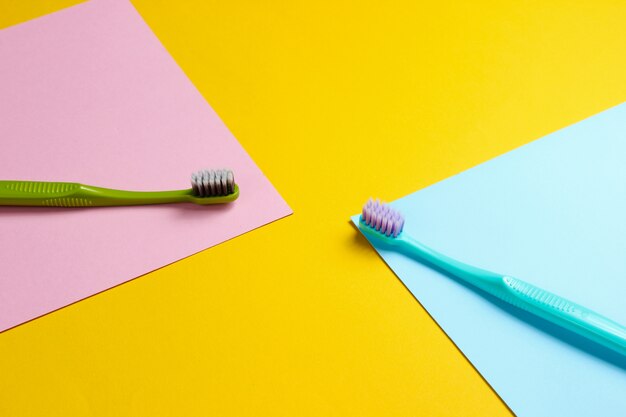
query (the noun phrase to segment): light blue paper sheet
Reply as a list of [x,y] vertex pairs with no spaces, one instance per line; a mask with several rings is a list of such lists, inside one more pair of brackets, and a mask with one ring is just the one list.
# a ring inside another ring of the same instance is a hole
[[[520,278],[586,306],[626,326],[626,104],[622,104],[392,203],[406,218],[405,231],[432,248],[463,261],[486,269]],[[519,416],[626,417],[626,359],[498,301],[488,298],[448,276],[396,253],[376,248],[381,256],[512,410]]]

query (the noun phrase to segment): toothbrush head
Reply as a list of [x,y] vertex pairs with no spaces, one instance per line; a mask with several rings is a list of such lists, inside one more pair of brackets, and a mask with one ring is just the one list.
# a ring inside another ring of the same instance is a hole
[[384,203],[377,200],[370,199],[363,207],[362,213],[360,219],[360,229],[369,234],[381,238],[385,238],[394,239],[398,237],[402,231],[404,223],[404,218],[401,213]]
[[237,198],[239,194],[239,189],[234,179],[233,171],[228,169],[206,169],[195,172],[191,175],[191,197],[193,202],[201,204],[212,204],[215,202],[226,202],[231,201]]

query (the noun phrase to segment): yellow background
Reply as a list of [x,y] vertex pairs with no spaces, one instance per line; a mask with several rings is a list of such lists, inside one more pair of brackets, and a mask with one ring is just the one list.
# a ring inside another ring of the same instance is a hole
[[[525,1],[436,2],[432,1],[313,1],[133,0],[135,6],[184,70],[293,208],[296,214],[72,306],[0,334],[0,416],[419,416],[503,416],[511,413],[347,221],[369,196],[396,199],[620,102],[626,97],[626,6],[623,2]],[[73,0],[0,0],[0,27],[6,27],[78,2]]]

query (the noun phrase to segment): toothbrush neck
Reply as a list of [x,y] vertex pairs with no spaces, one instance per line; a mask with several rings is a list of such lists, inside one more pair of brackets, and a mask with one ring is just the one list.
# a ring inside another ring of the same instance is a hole
[[131,191],[111,189],[84,185],[81,184],[79,192],[93,199],[103,201],[109,201],[114,205],[154,204],[181,202],[188,201],[192,194],[192,190],[188,189],[184,190],[160,191]]
[[497,274],[459,261],[434,250],[409,236],[405,235],[401,235],[398,239],[402,250],[411,255],[459,278],[467,282],[475,285],[479,283],[488,284],[502,280],[502,275]]

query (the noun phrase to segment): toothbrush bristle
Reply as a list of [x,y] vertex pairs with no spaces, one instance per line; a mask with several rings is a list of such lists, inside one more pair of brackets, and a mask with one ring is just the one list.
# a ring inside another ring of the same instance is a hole
[[191,184],[194,195],[202,197],[224,196],[234,193],[235,187],[234,175],[232,171],[227,169],[209,170],[208,169],[195,172],[191,175]]
[[373,228],[377,231],[389,237],[397,237],[402,230],[404,223],[404,217],[397,211],[388,205],[377,200],[370,199],[363,207],[361,219],[369,226]]

